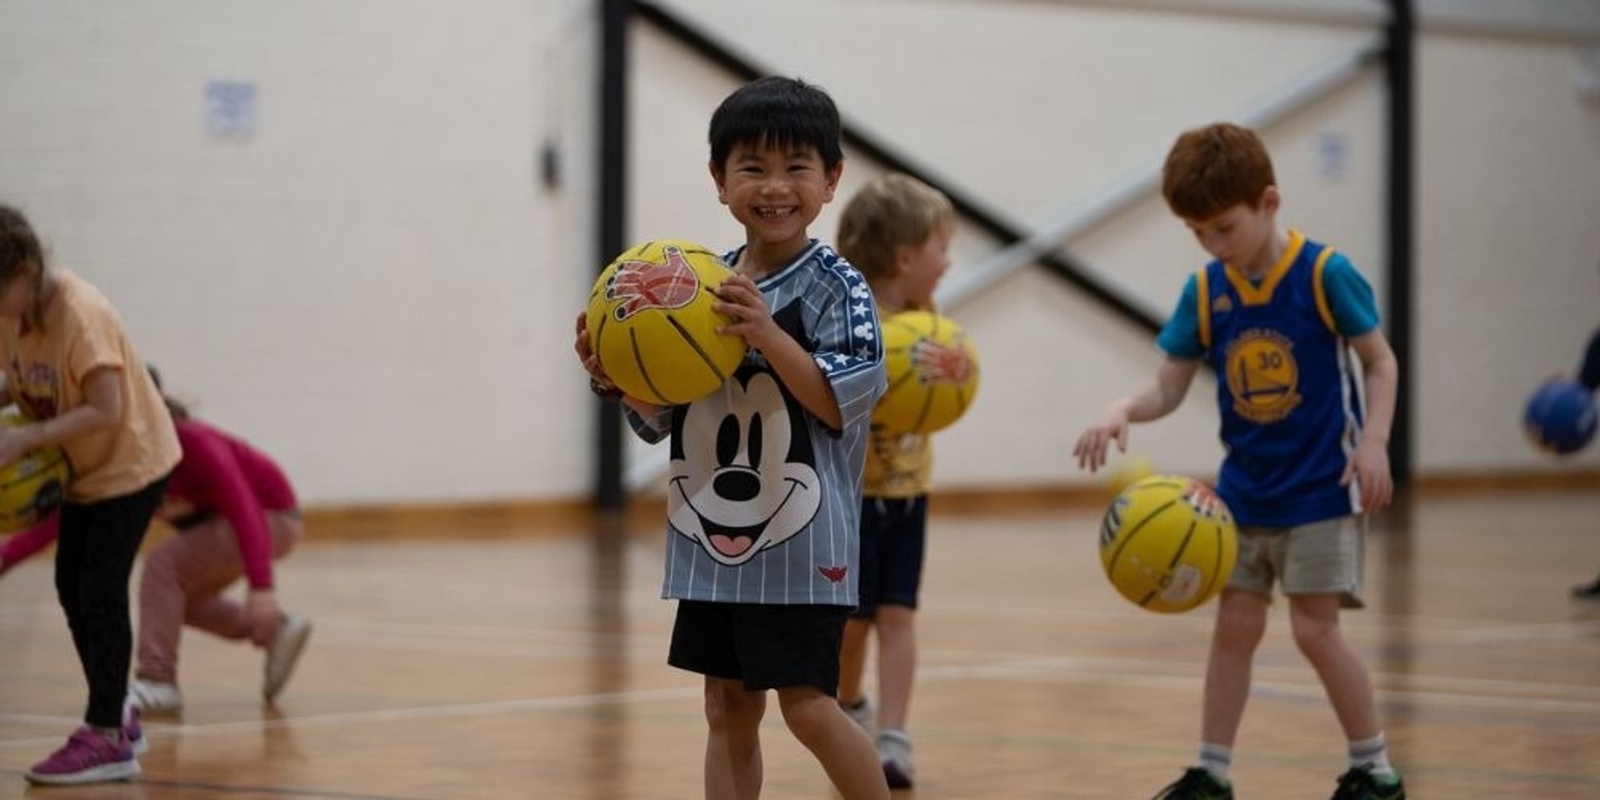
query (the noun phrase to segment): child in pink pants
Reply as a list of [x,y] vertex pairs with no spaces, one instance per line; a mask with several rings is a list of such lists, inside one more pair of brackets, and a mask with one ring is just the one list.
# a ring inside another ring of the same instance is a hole
[[[191,417],[182,405],[168,397],[168,403],[184,455],[172,474],[158,516],[178,532],[146,554],[139,592],[139,618],[135,678],[129,688],[129,702],[147,714],[177,713],[183,701],[177,685],[181,628],[186,624],[226,639],[249,640],[266,651],[262,695],[268,702],[276,698],[290,677],[312,627],[307,617],[281,611],[274,588],[273,560],[285,556],[304,534],[293,488],[279,466],[265,454],[232,435]],[[0,544],[0,574],[56,539],[57,517],[53,516]],[[243,576],[250,587],[243,603],[225,595],[223,590]]]

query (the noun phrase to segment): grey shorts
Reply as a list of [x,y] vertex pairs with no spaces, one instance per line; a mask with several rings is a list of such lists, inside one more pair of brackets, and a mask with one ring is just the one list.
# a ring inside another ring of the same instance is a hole
[[1362,608],[1365,518],[1356,516],[1346,516],[1290,528],[1240,526],[1237,561],[1229,583],[1232,588],[1270,596],[1275,583],[1281,583],[1283,594],[1340,594],[1342,608]]

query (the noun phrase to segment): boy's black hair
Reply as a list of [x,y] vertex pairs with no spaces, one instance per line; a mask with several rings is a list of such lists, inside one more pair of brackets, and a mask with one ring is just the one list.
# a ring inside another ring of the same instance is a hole
[[748,83],[725,98],[713,114],[709,126],[709,140],[712,164],[719,168],[724,167],[729,154],[737,144],[762,144],[783,148],[812,146],[817,150],[827,169],[831,170],[842,161],[842,125],[837,108],[827,93],[798,79],[776,76],[767,76]]

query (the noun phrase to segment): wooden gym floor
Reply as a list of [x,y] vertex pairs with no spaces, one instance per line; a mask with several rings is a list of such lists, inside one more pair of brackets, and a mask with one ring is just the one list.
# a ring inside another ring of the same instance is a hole
[[[141,782],[61,789],[29,788],[21,774],[76,726],[85,690],[50,583],[50,557],[36,558],[0,580],[0,798],[336,798],[548,798],[559,800],[700,798],[703,729],[698,678],[663,663],[674,605],[658,598],[662,543],[657,523],[536,525],[468,513],[429,521],[430,537],[369,526],[353,534],[326,520],[280,568],[280,595],[286,606],[315,617],[315,633],[297,674],[275,709],[259,703],[260,656],[249,648],[187,632],[180,678],[187,704],[181,719],[151,719]],[[1170,617],[1138,610],[1117,597],[1102,578],[1095,550],[1097,509],[940,511],[936,496],[920,624],[921,665],[911,721],[920,784],[901,799],[1147,798],[1193,759],[1211,610]],[[1346,631],[1374,672],[1393,756],[1406,773],[1412,798],[1600,799],[1600,602],[1573,601],[1568,587],[1600,571],[1600,492],[1589,486],[1558,491],[1430,493],[1383,517],[1368,546],[1369,610],[1346,615]],[[1327,798],[1344,763],[1344,743],[1314,676],[1293,647],[1280,600],[1256,663],[1256,682],[1236,751],[1234,777],[1239,797],[1278,800]],[[785,731],[773,701],[764,732],[768,800],[826,800],[834,796],[817,765]]]

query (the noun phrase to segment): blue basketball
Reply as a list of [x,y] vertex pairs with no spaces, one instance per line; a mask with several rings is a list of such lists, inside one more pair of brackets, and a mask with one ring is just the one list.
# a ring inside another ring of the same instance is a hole
[[1527,435],[1537,448],[1555,454],[1568,454],[1580,450],[1594,438],[1599,420],[1593,395],[1587,387],[1569,378],[1551,378],[1539,386],[1529,399],[1524,413],[1524,425]]

